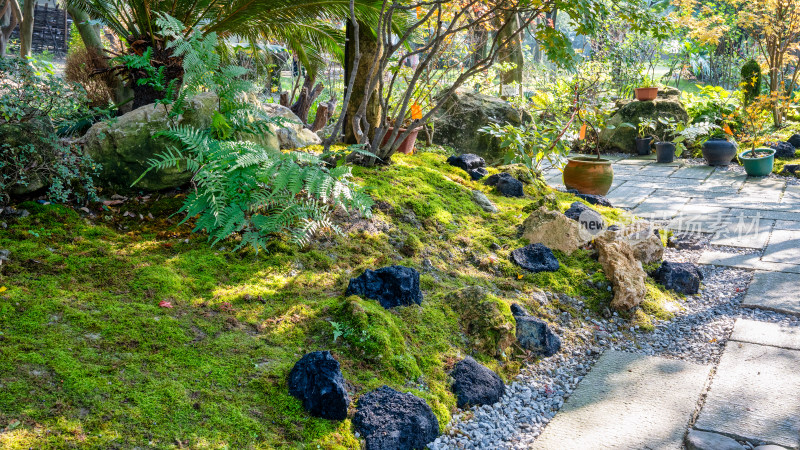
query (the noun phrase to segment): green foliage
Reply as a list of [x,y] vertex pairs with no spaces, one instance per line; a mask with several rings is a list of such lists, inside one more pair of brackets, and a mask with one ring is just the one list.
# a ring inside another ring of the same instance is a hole
[[721,125],[736,112],[740,102],[735,91],[728,91],[721,87],[717,86],[704,86],[698,85],[699,92],[696,93],[682,92],[682,99],[690,118],[693,122],[704,121],[708,121],[717,125]]
[[741,83],[745,104],[748,104],[752,102],[760,95],[762,88],[762,75],[761,68],[758,62],[753,59],[749,59],[741,68]]
[[328,168],[318,155],[300,152],[281,153],[250,142],[237,140],[235,136],[271,133],[269,118],[244,100],[253,87],[249,82],[239,79],[247,70],[236,66],[219,67],[219,57],[213,55],[217,44],[214,32],[204,36],[196,29],[185,37],[177,33],[184,28],[176,19],[164,15],[159,20],[163,34],[172,38],[168,46],[184,60],[184,83],[173,107],[173,114],[189,93],[196,93],[203,89],[213,90],[219,97],[220,109],[215,112],[210,129],[203,130],[188,126],[176,125],[159,134],[178,145],[150,160],[150,167],[137,181],[141,180],[150,170],[161,170],[183,164],[194,174],[193,181],[196,187],[187,197],[179,212],[185,214],[185,221],[198,215],[194,231],[206,230],[212,245],[237,234],[241,239],[236,249],[250,245],[257,250],[266,249],[268,242],[276,237],[288,237],[293,242],[305,245],[315,233],[324,229],[339,231],[330,218],[330,212],[337,207],[355,210],[368,216],[372,202],[351,179],[350,167],[344,165]]

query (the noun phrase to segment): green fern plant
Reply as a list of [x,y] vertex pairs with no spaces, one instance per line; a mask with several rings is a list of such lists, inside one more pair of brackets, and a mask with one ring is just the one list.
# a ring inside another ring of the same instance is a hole
[[281,120],[267,116],[247,100],[254,87],[242,78],[246,70],[233,66],[219,68],[219,57],[215,56],[216,36],[212,33],[202,36],[197,29],[188,34],[181,33],[185,28],[179,21],[168,16],[160,16],[159,21],[163,34],[174,39],[168,44],[183,57],[185,74],[183,83],[172,110],[178,110],[181,102],[190,95],[209,89],[219,96],[219,107],[212,118],[210,127],[202,129],[184,125],[173,125],[158,135],[176,144],[149,161],[149,167],[134,184],[152,170],[163,170],[170,167],[185,167],[192,172],[194,188],[178,212],[185,215],[184,222],[196,217],[194,232],[206,231],[213,246],[229,238],[240,238],[236,250],[249,245],[256,250],[265,249],[268,242],[275,238],[287,238],[298,244],[305,244],[320,230],[340,231],[331,219],[331,212],[339,206],[369,216],[372,200],[352,180],[351,167],[344,165],[329,167],[320,156],[302,152],[285,153],[236,138],[240,136],[271,133],[269,125]]

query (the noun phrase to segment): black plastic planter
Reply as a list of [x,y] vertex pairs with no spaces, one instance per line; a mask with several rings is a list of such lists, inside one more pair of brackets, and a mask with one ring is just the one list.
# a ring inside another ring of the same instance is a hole
[[640,138],[636,137],[635,142],[636,150],[638,155],[641,156],[649,155],[651,152],[651,143],[653,139],[652,137]]
[[676,147],[674,143],[670,142],[658,142],[654,145],[656,146],[657,163],[669,163],[673,162],[675,155]]

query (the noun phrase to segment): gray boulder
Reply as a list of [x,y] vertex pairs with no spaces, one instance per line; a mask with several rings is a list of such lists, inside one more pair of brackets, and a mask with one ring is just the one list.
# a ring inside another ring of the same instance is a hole
[[685,438],[685,442],[687,450],[744,450],[744,447],[740,445],[737,441],[729,437],[720,434],[700,431],[691,429]]
[[484,193],[478,190],[473,190],[473,200],[485,211],[491,213],[497,213],[498,209]]
[[479,363],[473,357],[468,356],[456,364],[450,375],[454,379],[453,390],[457,397],[457,405],[460,409],[461,407],[487,404],[494,404],[505,394],[506,388],[502,380],[496,373]]
[[529,315],[523,307],[515,303],[511,306],[511,311],[516,323],[516,334],[517,340],[522,347],[528,350],[546,357],[552,356],[560,350],[561,346],[561,339],[549,327],[545,322],[535,317]]
[[[642,118],[649,118],[655,120],[662,117],[669,117],[685,123],[689,118],[688,112],[680,99],[681,92],[674,88],[659,89],[658,98],[652,101],[625,100],[618,103],[619,108],[609,119],[607,123],[608,127],[600,132],[600,144],[603,149],[610,151],[617,151],[627,153],[636,153],[635,142],[638,132],[636,128],[622,126],[623,122],[637,126]],[[661,133],[665,125],[658,123],[656,133]]]
[[535,243],[512,251],[510,255],[511,261],[526,270],[536,273],[546,271],[554,272],[558,270],[560,266],[559,262],[549,248],[540,243]]
[[488,164],[496,165],[502,163],[507,149],[500,149],[500,140],[477,130],[491,123],[519,125],[524,121],[524,115],[510,103],[499,98],[468,91],[459,90],[446,99],[443,106],[434,118],[434,125],[436,132],[433,138],[435,144],[450,146],[460,152],[472,153],[484,158]]

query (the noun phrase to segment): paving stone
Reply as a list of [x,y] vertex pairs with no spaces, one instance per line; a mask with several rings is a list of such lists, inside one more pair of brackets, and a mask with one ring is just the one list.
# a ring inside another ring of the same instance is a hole
[[737,441],[729,437],[715,433],[693,430],[689,430],[685,441],[687,450],[744,450],[744,447],[740,445]]
[[642,166],[651,164],[655,162],[655,154],[651,157],[646,159],[636,158],[629,158],[620,160],[616,162],[616,164],[625,165],[638,165]]
[[800,388],[800,351],[734,341],[729,341],[726,345],[704,405],[695,425],[696,429],[724,434],[742,440],[775,444],[795,449],[800,448],[800,396],[796,395]]
[[787,230],[800,231],[800,221],[777,220],[774,228],[777,230]]
[[729,222],[713,236],[710,242],[713,245],[730,246],[752,248],[764,248],[769,240],[774,224],[774,220],[768,220],[757,217],[734,216],[728,218]]
[[667,226],[669,229],[689,232],[694,233],[716,233],[730,224],[730,208],[708,205],[693,199],[691,202],[683,207]]
[[794,212],[785,210],[784,207],[777,203],[773,204],[761,203],[758,207],[734,208],[732,209],[731,213],[737,216],[741,215],[748,216],[758,216],[762,218],[768,219],[800,221],[800,212]]
[[628,186],[626,182],[625,184],[612,191],[606,196],[612,204],[617,207],[630,208],[634,207],[640,203],[656,190],[654,189],[644,189],[634,186]]
[[703,180],[709,177],[710,174],[714,171],[714,167],[710,166],[685,166],[676,170],[671,176],[673,178],[680,178],[699,179]]
[[623,352],[608,350],[600,358],[533,445],[533,449],[564,450],[611,449],[680,449],[687,426],[710,371],[710,366],[702,366],[682,361]]
[[790,264],[800,264],[800,233],[790,230],[774,230],[771,235],[766,249],[762,258],[763,261]]
[[794,350],[800,350],[800,327],[770,322],[762,322],[741,318],[736,320],[730,340],[755,344],[765,345]]
[[643,167],[638,173],[643,176],[658,177],[668,177],[674,173],[678,170],[678,166],[663,164],[654,164]]
[[798,288],[800,288],[800,275],[794,273],[776,272],[756,271],[753,276],[753,280],[749,286],[743,302],[743,306],[753,307],[783,312],[793,314],[800,314],[800,296],[797,295]]
[[667,220],[675,217],[678,213],[690,200],[689,198],[683,198],[667,197],[661,196],[657,190],[656,192],[631,211],[638,216],[650,220]]
[[800,273],[800,265],[784,264],[761,261],[760,253],[739,254],[737,253],[729,253],[711,249],[706,249],[700,256],[697,263],[702,264],[740,268],[745,269],[792,273]]

